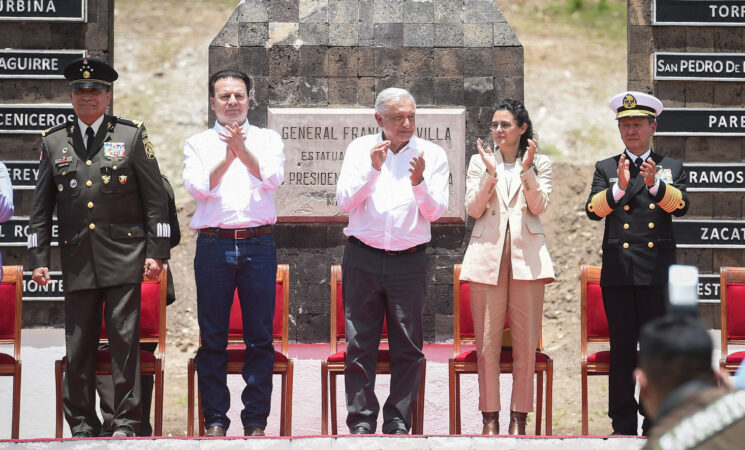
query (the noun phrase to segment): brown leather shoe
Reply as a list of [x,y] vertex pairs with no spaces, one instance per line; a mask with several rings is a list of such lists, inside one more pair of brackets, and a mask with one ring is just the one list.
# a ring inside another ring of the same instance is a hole
[[223,426],[215,425],[210,427],[205,431],[205,437],[225,437],[226,435],[226,430]]
[[244,428],[244,436],[265,436],[265,433],[263,428],[256,426],[248,426]]
[[499,411],[495,412],[482,412],[483,420],[483,424],[482,435],[499,435]]
[[526,435],[526,430],[527,412],[521,412],[511,411],[510,416],[509,435]]

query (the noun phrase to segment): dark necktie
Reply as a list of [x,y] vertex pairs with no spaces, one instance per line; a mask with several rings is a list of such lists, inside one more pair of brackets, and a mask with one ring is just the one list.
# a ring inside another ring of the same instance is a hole
[[88,127],[86,131],[86,150],[89,155],[92,151],[93,144],[94,140],[94,133],[92,127]]
[[635,166],[639,169],[640,169],[643,163],[641,156],[634,161]]

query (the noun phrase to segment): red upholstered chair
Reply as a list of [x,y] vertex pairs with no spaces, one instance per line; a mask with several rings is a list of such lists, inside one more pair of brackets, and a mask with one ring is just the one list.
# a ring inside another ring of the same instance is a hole
[[[333,265],[331,269],[330,288],[330,349],[331,355],[325,360],[321,360],[322,392],[322,435],[328,435],[328,418],[330,405],[331,431],[333,435],[337,435],[337,410],[336,406],[337,392],[337,376],[343,375],[346,361],[346,350],[338,351],[338,344],[346,344],[345,322],[342,293],[342,271],[340,265]],[[419,393],[414,407],[411,434],[423,434],[423,418],[426,364],[425,360],[422,372]],[[381,346],[378,351],[378,359],[376,365],[376,374],[390,374],[390,354],[387,346],[388,340],[386,320],[382,332]]]
[[726,370],[731,374],[735,373],[745,357],[745,350],[733,353],[728,353],[728,344],[745,345],[745,267],[720,267],[721,325],[721,352],[720,367]]
[[606,350],[596,352],[588,355],[587,350],[587,343],[601,343],[610,344],[608,325],[603,303],[602,293],[600,285],[600,274],[601,270],[599,266],[581,265],[581,371],[582,395],[581,399],[582,415],[582,435],[588,435],[588,397],[587,376],[608,375],[609,371],[610,352]]
[[0,344],[13,346],[13,355],[0,353],[0,376],[13,376],[12,420],[11,431],[11,439],[18,439],[19,434],[21,380],[21,361],[20,357],[21,343],[22,299],[23,283],[22,276],[22,266],[3,266],[3,275],[0,287]]
[[[142,375],[154,375],[154,404],[154,435],[158,436],[162,435],[162,431],[166,329],[166,309],[167,265],[165,265],[158,279],[151,280],[144,277],[141,288],[140,343],[158,343],[156,353],[140,350],[140,370]],[[56,437],[61,439],[63,431],[62,388],[63,377],[66,367],[66,356],[55,362],[56,408]],[[111,355],[109,349],[97,350],[96,375],[111,375]],[[100,342],[108,342],[104,319],[102,321]]]
[[[461,434],[460,379],[461,374],[478,374],[476,349],[472,350],[461,352],[461,343],[471,344],[475,342],[473,321],[470,304],[470,290],[469,283],[460,281],[461,264],[454,264],[453,294],[454,326],[454,358],[449,359],[449,434]],[[553,360],[543,352],[540,334],[538,348],[535,353],[536,393],[536,412],[535,416],[536,428],[536,435],[540,435],[543,410],[543,374],[546,373],[546,388],[545,392],[546,408],[546,420],[545,431],[546,435],[552,435],[552,400]],[[513,368],[512,349],[512,342],[508,318],[506,318],[500,357],[500,373],[512,373]]]
[[[294,361],[288,357],[289,291],[289,267],[286,263],[277,266],[276,282],[275,311],[273,321],[273,336],[275,345],[279,345],[280,351],[275,350],[274,355],[273,373],[281,375],[280,436],[291,436],[292,418],[293,373]],[[231,308],[227,350],[228,354],[227,375],[240,375],[245,361],[245,345],[243,339],[242,315],[237,289]],[[187,419],[187,436],[194,436],[194,413],[195,379],[196,367],[195,358],[190,358],[188,362]],[[198,394],[198,428],[200,437],[204,435],[204,424],[203,411],[201,405],[201,394]]]

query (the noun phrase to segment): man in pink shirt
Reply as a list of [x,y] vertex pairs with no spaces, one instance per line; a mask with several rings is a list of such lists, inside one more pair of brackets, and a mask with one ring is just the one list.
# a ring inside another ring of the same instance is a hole
[[360,137],[351,142],[347,148],[337,187],[336,197],[340,208],[349,213],[349,223],[344,232],[348,237],[342,260],[342,279],[347,341],[347,363],[345,369],[345,384],[348,415],[347,424],[352,434],[369,434],[375,431],[380,406],[374,392],[377,355],[384,318],[387,322],[390,352],[391,378],[390,394],[383,408],[383,432],[387,434],[407,434],[411,426],[413,406],[416,402],[424,360],[422,316],[426,294],[427,253],[426,245],[431,239],[430,224],[447,210],[449,169],[445,152],[441,147],[415,136],[415,99],[405,89],[389,88],[380,92],[375,103],[375,116],[382,133]]
[[247,119],[249,101],[250,79],[239,71],[219,71],[209,80],[210,104],[217,117],[214,127],[191,137],[185,142],[183,179],[186,189],[198,202],[190,227],[199,233],[194,264],[201,343],[196,358],[196,362],[207,436],[224,436],[230,424],[227,414],[230,404],[230,394],[226,382],[228,356],[226,350],[230,312],[236,288],[241,305],[246,356],[242,374],[246,384],[241,397],[244,407],[241,413],[244,435],[263,435],[270,409],[274,355],[272,339],[277,261],[271,226],[277,221],[273,193],[284,180],[283,142],[276,132],[250,125]]

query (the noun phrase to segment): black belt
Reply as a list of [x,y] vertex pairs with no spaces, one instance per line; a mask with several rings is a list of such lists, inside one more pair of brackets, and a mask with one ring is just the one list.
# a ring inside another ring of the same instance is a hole
[[360,247],[368,249],[388,255],[394,255],[414,254],[418,252],[426,249],[427,244],[425,243],[407,249],[401,250],[389,250],[381,249],[374,247],[368,245],[363,242],[354,236],[349,236],[347,241],[351,242]]
[[199,229],[199,233],[211,236],[215,236],[223,238],[240,239],[247,239],[272,233],[272,225],[263,225],[258,227],[231,229],[215,228],[211,227],[207,228]]

